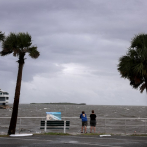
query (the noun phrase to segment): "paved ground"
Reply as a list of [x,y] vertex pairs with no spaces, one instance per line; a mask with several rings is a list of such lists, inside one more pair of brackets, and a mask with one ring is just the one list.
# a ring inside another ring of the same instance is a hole
[[76,147],[87,147],[85,146],[94,147],[94,146],[101,147],[147,147],[147,137],[140,137],[122,136],[114,136],[108,137],[90,136],[84,136],[79,135],[73,136],[69,136],[45,135],[32,135],[34,136],[26,137],[0,137],[0,147]]

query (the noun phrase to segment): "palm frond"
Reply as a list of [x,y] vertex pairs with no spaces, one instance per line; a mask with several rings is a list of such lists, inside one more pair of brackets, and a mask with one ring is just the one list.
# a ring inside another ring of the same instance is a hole
[[147,84],[145,81],[147,81],[147,46],[147,34],[140,34],[138,35],[137,35],[132,39],[130,49],[129,47],[128,51],[125,56],[123,56],[119,59],[118,70],[123,78],[127,78],[130,82],[130,84],[133,88],[138,89],[136,88],[140,87],[140,92],[142,93],[145,88],[147,90],[145,85]]
[[140,48],[140,49],[144,48],[145,45],[147,48],[147,34],[137,34],[139,35],[134,35],[136,36],[132,39],[131,44],[131,48]]
[[134,87],[133,88],[137,89],[144,81],[141,76],[140,78],[138,75],[138,78],[135,74],[134,76],[130,76],[130,80],[129,78],[130,82],[130,85]]
[[14,33],[10,33],[10,35],[8,35],[2,43],[2,52],[6,53],[4,54],[8,53],[8,54],[13,52],[14,48],[16,51],[17,47],[17,42],[16,35]]
[[2,56],[4,56],[12,53],[12,51],[5,49],[1,51],[0,54]]
[[5,36],[0,30],[0,41],[4,41],[5,37]]
[[13,52],[13,56],[20,56],[20,54],[24,52],[24,53],[29,52],[29,54],[32,58],[36,58],[40,55],[38,51],[37,52],[37,47],[31,47],[32,44],[31,35],[30,35],[27,33],[17,33],[19,34],[14,33],[10,33],[5,39],[2,44],[2,52],[1,50],[0,54],[3,56],[7,54],[9,54]]
[[142,62],[138,63],[136,63],[133,68],[134,71],[132,72],[134,72],[138,75],[139,75],[143,76],[147,74],[147,72],[145,68],[144,70],[144,66]]
[[144,83],[143,83],[140,88],[140,92],[143,93],[143,92],[146,88],[146,84]]
[[28,49],[29,56],[32,58],[36,58],[35,59],[39,57],[40,53],[37,51],[37,47],[33,47],[35,46],[31,47]]
[[127,78],[129,77],[132,72],[132,67],[134,64],[132,63],[134,63],[132,59],[128,56],[127,55],[122,57],[118,60],[120,61],[118,65],[118,70],[120,73],[122,77]]
[[31,41],[31,36],[27,33],[18,33],[17,36],[17,45],[20,50],[22,50],[31,46],[32,42]]

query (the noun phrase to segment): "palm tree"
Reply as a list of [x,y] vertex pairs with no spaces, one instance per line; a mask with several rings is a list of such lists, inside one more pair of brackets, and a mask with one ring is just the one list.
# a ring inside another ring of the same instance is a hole
[[134,37],[131,42],[131,45],[126,55],[121,57],[119,60],[118,69],[122,77],[128,79],[130,81],[130,85],[134,88],[136,89],[139,88],[141,93],[146,89],[147,92],[147,34],[139,34]]
[[3,41],[5,37],[3,33],[0,31],[0,41]]
[[35,59],[39,57],[40,53],[37,51],[37,47],[35,46],[30,46],[32,45],[32,41],[31,36],[27,33],[17,33],[19,34],[13,33],[9,33],[11,34],[7,36],[2,43],[2,51],[0,53],[1,56],[4,56],[13,53],[13,56],[18,57],[18,61],[17,61],[19,66],[18,67],[18,72],[16,86],[14,99],[12,115],[11,118],[8,133],[8,135],[13,134],[15,134],[16,125],[17,121],[17,117],[18,111],[19,101],[21,85],[22,74],[24,62],[25,58],[23,57],[28,53],[30,57]]

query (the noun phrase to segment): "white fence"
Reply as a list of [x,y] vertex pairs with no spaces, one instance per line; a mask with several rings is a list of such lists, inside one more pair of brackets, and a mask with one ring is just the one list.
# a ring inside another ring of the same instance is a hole
[[[117,128],[118,129],[120,134],[124,133],[125,134],[129,134],[129,132],[134,133],[147,133],[147,118],[97,118],[97,123],[96,128],[99,128],[96,130],[100,130],[101,128],[101,133],[114,133],[115,128]],[[19,130],[20,131],[22,127],[36,127],[40,128],[40,121],[46,119],[46,117],[18,117],[17,123],[17,127]],[[80,117],[62,117],[63,120],[70,120],[70,124],[71,126],[69,130],[71,131],[69,132],[75,131],[75,128],[79,127],[78,128],[79,131],[81,124],[79,118]],[[10,120],[10,117],[0,117],[0,121],[1,121],[5,119],[7,120],[3,121],[8,123],[3,124],[3,122],[0,122],[0,127],[4,125],[6,126],[7,124],[7,128],[8,128]],[[28,124],[27,123],[28,121],[25,122],[26,118],[27,119],[32,122],[32,123]],[[33,123],[33,119],[37,119],[37,123]],[[73,125],[75,127],[72,129]],[[75,121],[73,120],[78,119]]]

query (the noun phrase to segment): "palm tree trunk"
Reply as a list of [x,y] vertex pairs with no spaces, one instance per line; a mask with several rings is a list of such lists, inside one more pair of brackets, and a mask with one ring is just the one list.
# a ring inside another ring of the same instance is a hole
[[19,102],[20,93],[21,85],[22,74],[24,62],[24,55],[20,55],[18,62],[19,64],[18,70],[17,81],[16,85],[15,94],[13,106],[12,114],[10,123],[8,133],[8,135],[13,134],[15,134],[15,132],[17,121],[18,110]]

